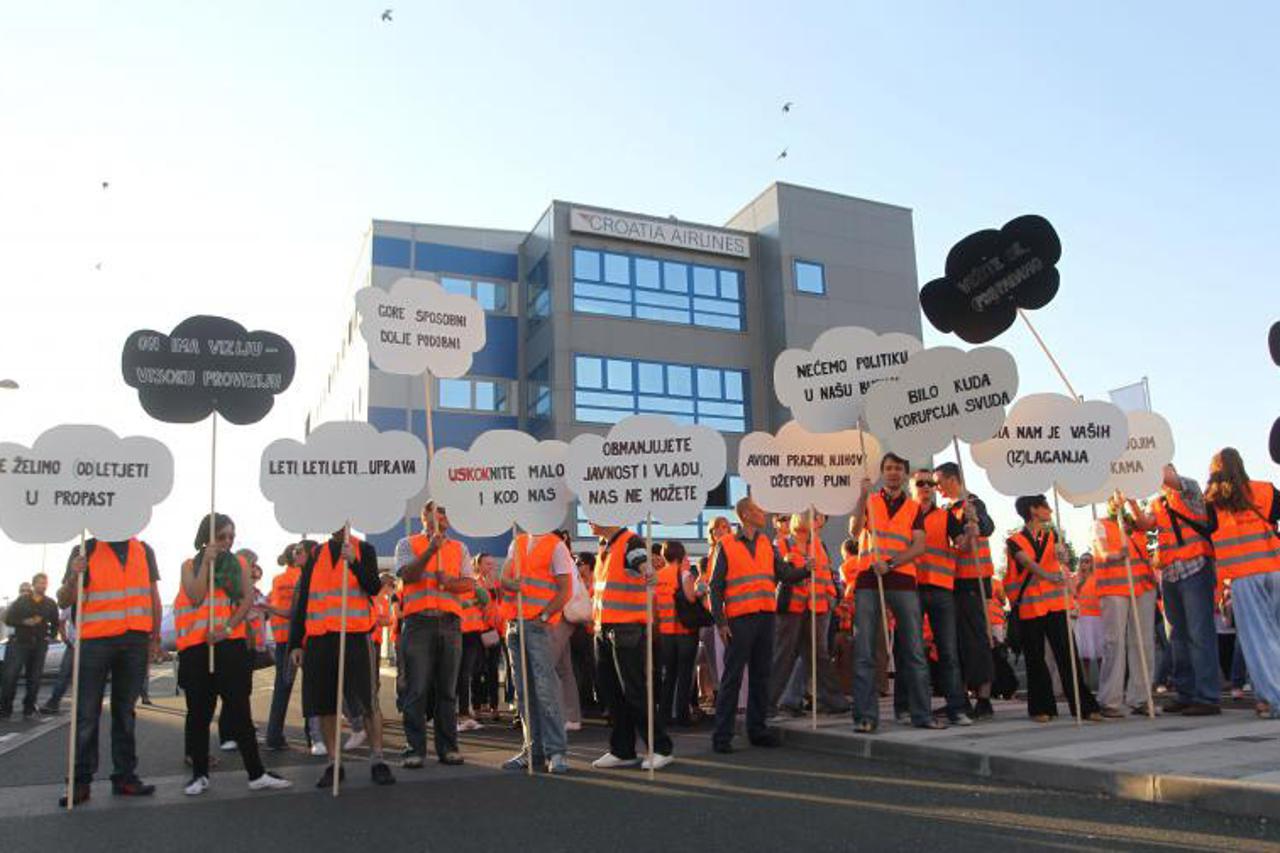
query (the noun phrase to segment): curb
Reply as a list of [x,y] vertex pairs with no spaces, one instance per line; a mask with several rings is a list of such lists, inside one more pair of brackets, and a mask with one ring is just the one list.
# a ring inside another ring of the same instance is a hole
[[834,735],[821,732],[775,727],[774,731],[786,745],[801,750],[910,765],[1041,787],[1104,795],[1120,799],[1193,808],[1252,818],[1280,819],[1280,786],[1235,780],[1171,774],[1157,774],[1092,767],[1075,763],[1057,762],[1011,755],[997,755],[940,746],[936,743],[916,744],[865,736]]

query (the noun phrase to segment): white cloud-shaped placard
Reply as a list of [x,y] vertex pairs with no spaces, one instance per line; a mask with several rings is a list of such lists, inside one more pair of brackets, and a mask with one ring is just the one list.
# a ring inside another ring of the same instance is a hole
[[356,292],[356,305],[361,317],[360,330],[368,346],[371,359],[379,369],[393,374],[420,375],[429,370],[436,377],[455,378],[464,375],[470,368],[474,354],[486,345],[486,331],[484,311],[476,300],[468,296],[448,293],[436,280],[424,278],[404,277],[395,281],[388,290],[370,286]]
[[104,427],[93,425],[61,425],[45,431],[30,448],[14,443],[0,443],[0,527],[9,538],[22,543],[61,543],[79,536],[83,530],[105,541],[125,540],[137,534],[149,524],[154,506],[168,497],[173,485],[174,461],[166,445],[150,437],[134,436],[122,438]]
[[1017,364],[1009,353],[997,347],[980,347],[967,352],[954,347],[941,346],[923,350],[913,356],[894,382],[877,383],[867,394],[866,419],[869,429],[883,439],[885,446],[897,454],[914,461],[925,460],[951,443],[954,436],[971,444],[993,437],[1005,420],[1006,409],[1016,397],[1018,382]]
[[864,413],[865,395],[875,383],[896,377],[921,348],[921,342],[912,336],[900,333],[878,334],[866,328],[848,326],[828,329],[818,336],[811,349],[788,349],[779,354],[775,362],[773,375],[775,392],[780,402],[791,409],[794,419],[807,429],[816,432],[829,432],[856,427]]
[[420,493],[426,481],[427,464],[425,447],[417,436],[403,431],[380,432],[365,422],[330,422],[313,429],[305,442],[280,438],[266,447],[261,456],[260,485],[263,495],[273,504],[276,518],[283,529],[297,533],[325,533],[342,528],[346,522],[365,533],[378,533],[393,527],[403,519],[407,501]]
[[[809,432],[792,420],[784,425],[775,436],[765,432],[754,432],[744,437],[739,446],[738,473],[746,481],[755,502],[768,512],[803,512],[811,506],[828,515],[842,515],[851,513],[861,495],[863,476],[875,478],[880,464],[880,446],[874,435],[865,434],[861,439],[857,430],[822,433]],[[865,461],[861,450],[864,440],[866,451]]]
[[667,417],[655,415],[633,415],[620,421],[605,435],[581,434],[569,444],[565,479],[578,498],[588,520],[608,526],[637,524],[651,512],[655,521],[666,524],[682,524],[694,519],[705,505],[707,494],[723,480],[726,469],[726,446],[719,432],[705,426],[680,424]]
[[1172,461],[1174,454],[1174,442],[1170,426],[1166,420],[1157,413],[1146,411],[1131,411],[1127,413],[1128,427],[1128,438],[1125,452],[1110,464],[1110,474],[1104,486],[1091,492],[1076,493],[1063,489],[1061,495],[1074,505],[1079,506],[1106,501],[1118,489],[1128,498],[1145,499],[1160,489],[1163,479],[1163,467]]
[[976,464],[983,468],[994,488],[1003,495],[1015,496],[1050,492],[1055,483],[1064,491],[1083,493],[1102,487],[1110,473],[1110,464],[1124,452],[1128,435],[1128,422],[1123,412],[1112,404],[1099,401],[1080,402],[1060,394],[1034,394],[1016,401],[997,437],[971,445],[971,454]]
[[430,495],[447,509],[451,526],[469,536],[494,536],[510,530],[513,524],[533,533],[545,533],[560,528],[573,497],[565,481],[565,463],[568,445],[560,440],[538,441],[526,433],[514,430],[490,430],[478,436],[468,450],[446,448],[436,451],[428,478]]

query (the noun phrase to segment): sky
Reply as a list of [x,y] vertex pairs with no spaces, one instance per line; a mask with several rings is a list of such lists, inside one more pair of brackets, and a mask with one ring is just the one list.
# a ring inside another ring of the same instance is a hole
[[[1173,424],[1179,468],[1203,480],[1210,455],[1224,444],[1239,447],[1254,478],[1280,479],[1266,451],[1266,434],[1280,411],[1280,372],[1266,356],[1266,332],[1280,314],[1271,256],[1277,237],[1280,12],[1261,2],[1210,10],[1202,4],[755,2],[600,4],[557,2],[300,2],[191,4],[67,1],[7,5],[0,14],[0,376],[21,383],[18,391],[0,390],[0,439],[28,443],[59,422],[92,422],[165,441],[176,457],[176,486],[144,534],[157,550],[167,602],[209,496],[209,425],[172,426],[148,419],[119,375],[120,346],[135,328],[167,330],[192,313],[220,314],[288,336],[298,353],[297,379],[262,423],[219,431],[218,506],[238,521],[239,545],[257,549],[269,571],[286,540],[256,486],[259,453],[275,437],[300,437],[306,410],[317,398],[349,305],[356,260],[372,218],[528,229],[554,197],[717,225],[773,181],[788,181],[912,208],[920,284],[940,274],[947,251],[960,237],[1029,212],[1049,217],[1063,241],[1062,290],[1033,319],[1079,393],[1091,398],[1147,376],[1155,409]],[[0,536],[0,600],[45,564],[56,574],[68,548],[18,545]],[[1065,390],[1026,330],[1019,324],[996,340],[1018,359],[1022,393]],[[987,496],[1002,528],[1013,526],[1011,507],[971,471],[974,490]],[[1068,512],[1068,530],[1085,542],[1088,512]],[[925,326],[925,345],[959,344]]]

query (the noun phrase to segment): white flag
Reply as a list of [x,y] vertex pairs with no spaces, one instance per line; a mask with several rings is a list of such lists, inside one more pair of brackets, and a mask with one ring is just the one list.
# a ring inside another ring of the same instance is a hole
[[1147,381],[1145,378],[1139,382],[1108,391],[1112,403],[1125,412],[1147,412],[1151,411]]

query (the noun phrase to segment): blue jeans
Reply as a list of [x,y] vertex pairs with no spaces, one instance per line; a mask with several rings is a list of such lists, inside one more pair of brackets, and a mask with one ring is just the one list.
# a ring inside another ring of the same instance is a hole
[[526,691],[521,672],[521,649],[518,623],[512,620],[507,639],[511,652],[514,678],[523,718],[530,731],[531,760],[536,764],[567,751],[567,741],[560,698],[560,680],[556,672],[552,651],[551,627],[535,621],[525,620],[524,625],[525,653],[530,688]]
[[930,585],[921,585],[918,590],[922,613],[928,616],[938,653],[938,668],[941,692],[946,699],[946,709],[948,718],[954,721],[958,715],[966,712],[968,703],[966,690],[962,681],[958,651],[956,620],[956,600],[952,590]]
[[1162,586],[1166,615],[1171,629],[1169,642],[1172,654],[1173,681],[1179,702],[1187,704],[1219,704],[1221,696],[1221,681],[1217,656],[1217,641],[1213,615],[1216,578],[1214,566],[1211,562],[1194,574],[1176,582],[1164,582]]
[[1255,696],[1271,706],[1273,716],[1280,716],[1280,573],[1274,571],[1237,578],[1232,583],[1232,597],[1237,630],[1237,641],[1241,645]]
[[149,652],[149,636],[143,632],[128,632],[120,636],[81,640],[80,685],[76,710],[77,742],[75,783],[90,784],[99,764],[99,723],[107,678],[111,679],[111,750],[113,766],[112,782],[122,782],[136,777],[135,706],[147,673],[147,660]]
[[44,704],[45,708],[55,711],[59,710],[61,700],[70,686],[73,671],[74,653],[74,643],[66,643],[59,669],[50,695]]
[[289,656],[287,643],[279,643],[274,646],[275,674],[272,698],[266,732],[266,744],[273,747],[284,745],[286,741],[284,734],[284,723],[296,674],[296,670]]
[[[930,722],[929,680],[923,645],[921,610],[917,590],[885,590],[886,605],[894,614],[897,621],[894,642],[895,661],[899,667],[894,680],[903,679],[907,687],[908,704],[913,725],[924,726]],[[853,697],[853,717],[855,722],[867,721],[876,725],[879,721],[879,704],[875,681],[875,639],[884,632],[878,592],[872,589],[859,589],[855,597],[855,643]]]

